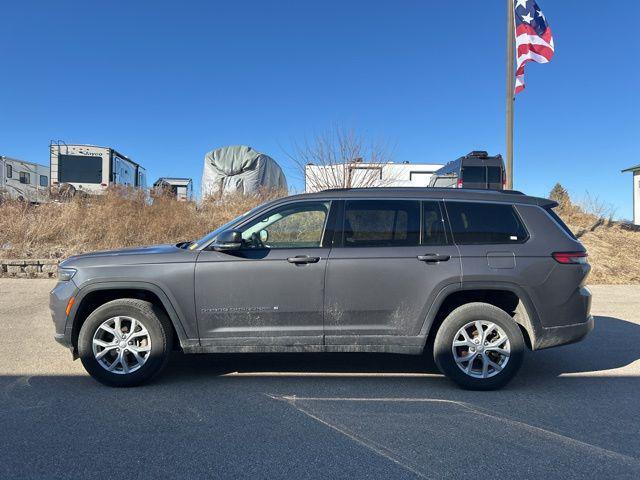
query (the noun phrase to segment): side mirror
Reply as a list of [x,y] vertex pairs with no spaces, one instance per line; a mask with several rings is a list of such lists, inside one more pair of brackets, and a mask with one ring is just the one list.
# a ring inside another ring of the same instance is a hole
[[268,240],[269,236],[268,231],[263,229],[264,230],[260,230],[259,235],[259,236],[261,243],[266,244],[266,243]]
[[226,230],[219,234],[215,241],[211,246],[215,251],[228,251],[237,250],[241,248],[242,244],[242,236],[240,231],[236,230]]

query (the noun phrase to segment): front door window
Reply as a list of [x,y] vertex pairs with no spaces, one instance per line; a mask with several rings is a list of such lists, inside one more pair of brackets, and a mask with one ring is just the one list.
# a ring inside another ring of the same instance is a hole
[[260,249],[305,248],[317,248],[321,246],[324,229],[329,209],[329,202],[304,202],[284,206],[268,212],[252,222],[242,230],[243,249]]

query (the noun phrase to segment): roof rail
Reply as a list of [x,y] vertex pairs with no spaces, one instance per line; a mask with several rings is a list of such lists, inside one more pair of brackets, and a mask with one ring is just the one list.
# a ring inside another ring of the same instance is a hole
[[385,187],[362,187],[340,188],[333,188],[321,190],[321,192],[341,192],[357,190],[402,190],[406,191],[415,190],[413,191],[422,190],[433,190],[454,191],[459,190],[491,193],[498,194],[504,194],[527,195],[521,191],[515,190],[499,190],[483,188],[466,188],[436,187],[427,187],[405,186],[399,187],[387,186]]

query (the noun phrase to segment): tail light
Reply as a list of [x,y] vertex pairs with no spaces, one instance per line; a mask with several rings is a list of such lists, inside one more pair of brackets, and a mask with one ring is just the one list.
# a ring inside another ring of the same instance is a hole
[[587,264],[587,254],[586,250],[581,252],[556,252],[552,253],[552,257],[559,263],[564,264]]
[[108,185],[105,183],[101,183],[102,188],[103,187],[106,187]]
[[461,178],[457,180],[457,188],[462,188],[463,186],[463,181]]

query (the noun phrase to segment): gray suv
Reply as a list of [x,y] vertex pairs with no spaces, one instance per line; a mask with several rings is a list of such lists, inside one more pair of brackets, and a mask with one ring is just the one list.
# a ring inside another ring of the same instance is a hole
[[526,347],[535,350],[578,341],[593,328],[590,291],[583,285],[590,269],[583,246],[552,210],[556,202],[508,191],[425,188],[339,189],[287,197],[263,204],[196,241],[92,253],[69,258],[59,265],[59,281],[49,297],[58,342],[68,347],[95,379],[110,386],[135,386],[159,373],[175,348],[187,353],[249,352],[384,352],[416,355],[432,351],[439,370],[462,387],[472,389],[496,389],[506,384],[519,369]]

